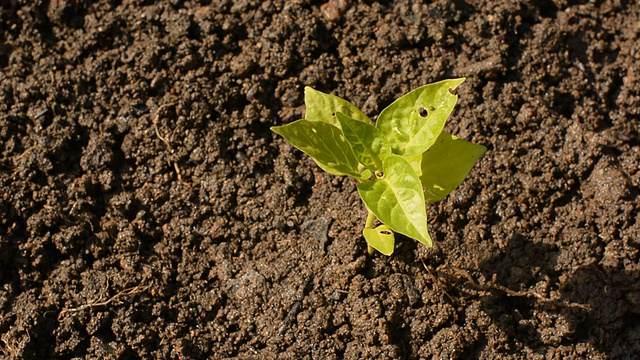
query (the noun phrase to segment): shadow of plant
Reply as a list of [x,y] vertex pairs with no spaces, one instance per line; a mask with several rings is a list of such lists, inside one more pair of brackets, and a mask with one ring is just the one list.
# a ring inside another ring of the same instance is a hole
[[504,252],[480,263],[480,271],[489,282],[477,286],[485,291],[481,298],[482,308],[509,337],[513,350],[524,347],[544,355],[550,347],[572,346],[578,352],[588,347],[578,345],[587,342],[611,358],[629,358],[640,338],[640,275],[615,268],[591,264],[578,267],[569,274],[556,272],[555,267],[559,249],[554,245],[534,243],[522,235],[516,234],[509,241]]

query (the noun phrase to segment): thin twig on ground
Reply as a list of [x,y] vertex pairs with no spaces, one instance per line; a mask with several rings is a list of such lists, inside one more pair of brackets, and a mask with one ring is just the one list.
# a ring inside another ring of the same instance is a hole
[[454,276],[458,276],[466,279],[467,284],[476,290],[487,292],[493,290],[499,291],[510,297],[523,297],[536,298],[539,302],[547,303],[562,307],[577,308],[585,310],[591,310],[590,306],[584,304],[566,301],[559,299],[550,298],[531,290],[523,291],[518,291],[512,290],[502,285],[491,282],[485,284],[481,284],[476,281],[467,270],[447,266],[443,266],[445,271],[450,270]]
[[[161,135],[158,126],[158,124],[162,111],[167,108],[175,105],[175,103],[168,103],[162,105],[157,109],[155,117],[153,121],[154,127],[155,132],[157,136],[166,146],[170,153],[174,152],[172,145],[168,138]],[[182,173],[180,167],[178,163],[174,161],[172,161],[174,169],[175,169],[178,181],[182,184],[188,188],[191,188],[191,186],[183,180]]]
[[140,294],[146,291],[151,287],[148,283],[143,285],[139,285],[125,289],[119,292],[113,296],[106,300],[96,301],[92,301],[80,306],[75,308],[70,308],[64,309],[58,314],[58,319],[61,319],[65,314],[76,313],[88,309],[107,306],[113,303],[119,299],[124,297],[129,296]]
[[454,298],[447,292],[445,287],[440,281],[433,273],[430,268],[426,265],[424,261],[422,261],[423,266],[429,275],[429,276],[434,284],[440,289],[451,302],[457,306],[458,305],[459,305],[458,301]]

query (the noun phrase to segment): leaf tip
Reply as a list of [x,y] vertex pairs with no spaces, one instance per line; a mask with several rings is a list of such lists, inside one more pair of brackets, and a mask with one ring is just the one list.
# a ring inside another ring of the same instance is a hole
[[448,88],[448,92],[452,95],[457,97],[458,96],[457,92],[458,88],[466,79],[465,77],[460,77],[462,78],[451,79],[450,82],[450,87]]
[[462,77],[458,78],[452,79],[454,89],[461,85],[465,80],[466,82],[466,77]]
[[476,144],[480,147],[481,151],[479,151],[480,155],[482,155],[486,153],[488,149],[486,146],[480,144]]

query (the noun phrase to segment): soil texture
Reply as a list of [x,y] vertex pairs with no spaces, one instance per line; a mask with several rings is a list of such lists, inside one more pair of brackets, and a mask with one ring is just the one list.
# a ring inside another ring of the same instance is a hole
[[[291,1],[1,0],[0,11],[0,356],[16,359],[640,359],[640,136],[640,6],[632,0],[469,1]],[[307,86],[348,99],[372,118],[399,96],[421,85],[452,77],[468,78],[458,91],[460,100],[445,129],[489,148],[463,184],[443,201],[428,207],[433,249],[398,235],[394,256],[368,255],[361,231],[367,215],[352,180],[324,174],[311,160],[268,129],[304,117],[303,88]]]

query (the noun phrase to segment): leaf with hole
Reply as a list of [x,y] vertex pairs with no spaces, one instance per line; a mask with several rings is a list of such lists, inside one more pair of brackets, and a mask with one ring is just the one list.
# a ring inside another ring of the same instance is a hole
[[[454,91],[465,79],[460,78],[441,81],[420,87],[399,98],[381,112],[375,125],[366,115],[351,103],[333,95],[323,93],[309,87],[305,87],[306,118],[283,126],[275,126],[270,129],[282,136],[294,146],[312,157],[323,170],[335,175],[346,175],[357,179],[357,188],[368,212],[363,234],[371,253],[376,250],[386,255],[393,254],[395,243],[394,232],[413,238],[428,246],[432,246],[432,240],[428,232],[426,206],[445,197],[462,182],[486,148],[458,138],[442,130],[458,99]],[[383,224],[373,227],[376,217]]]
[[383,161],[383,175],[374,181],[368,181],[358,184],[358,191],[368,209],[383,223],[395,231],[419,241],[428,246],[432,243],[427,230],[427,219],[424,196],[420,179],[411,166],[405,159],[397,155],[391,155]]
[[399,98],[381,112],[376,125],[386,136],[395,154],[407,156],[419,155],[431,147],[438,137],[443,128],[457,101],[458,96],[452,93],[465,79],[461,78],[442,81],[420,87]]
[[395,241],[393,232],[387,225],[381,225],[375,228],[367,228],[363,229],[363,235],[369,246],[370,246],[381,253],[388,256],[392,254],[394,250]]

